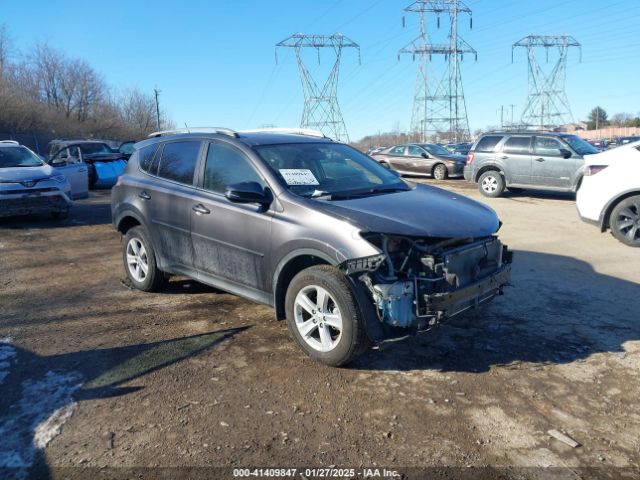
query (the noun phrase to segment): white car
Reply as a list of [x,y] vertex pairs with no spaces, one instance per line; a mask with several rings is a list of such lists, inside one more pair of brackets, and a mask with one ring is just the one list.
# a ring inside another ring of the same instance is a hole
[[624,244],[635,247],[640,247],[640,140],[602,153],[585,156],[584,176],[576,198],[577,207],[582,220],[597,226],[603,231],[610,229],[613,235]]

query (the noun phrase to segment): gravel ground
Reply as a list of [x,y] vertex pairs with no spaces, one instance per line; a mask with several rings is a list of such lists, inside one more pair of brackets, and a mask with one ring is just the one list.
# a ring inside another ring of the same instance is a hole
[[[317,364],[304,357],[289,338],[285,324],[274,321],[273,310],[185,279],[173,278],[167,290],[156,295],[130,290],[124,281],[119,235],[111,229],[108,192],[93,192],[90,199],[79,202],[66,222],[18,219],[0,221],[0,467],[12,467],[6,475],[62,478],[95,467],[95,472],[116,475],[127,467],[394,467],[412,479],[425,475],[410,467],[431,467],[432,477],[456,478],[470,471],[480,475],[486,465],[502,468],[491,478],[541,478],[554,472],[564,478],[634,477],[640,473],[640,289],[640,253],[579,220],[572,196],[543,194],[484,199],[502,218],[501,239],[516,252],[511,289],[487,306],[423,336],[373,350],[348,368],[336,369]],[[481,195],[464,181],[447,181],[444,187],[478,199]],[[548,435],[550,429],[560,430],[581,444],[576,449]]]

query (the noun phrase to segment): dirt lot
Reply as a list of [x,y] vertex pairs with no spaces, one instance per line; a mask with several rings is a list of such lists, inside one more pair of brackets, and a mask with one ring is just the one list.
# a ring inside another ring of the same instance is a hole
[[[482,310],[459,318],[434,332],[371,352],[346,369],[332,369],[306,359],[290,340],[285,324],[274,321],[273,310],[183,279],[173,279],[167,291],[154,295],[130,290],[123,282],[119,235],[111,229],[108,193],[99,193],[78,204],[67,222],[8,220],[0,222],[0,462],[18,477],[33,474],[58,478],[79,470],[60,467],[95,467],[96,476],[124,471],[110,467],[268,466],[279,467],[396,467],[414,479],[425,475],[407,467],[439,467],[429,477],[455,478],[476,467],[503,466],[493,477],[532,478],[555,472],[563,478],[633,477],[640,473],[640,253],[579,220],[572,197],[561,195],[517,195],[485,201],[497,210],[504,224],[500,236],[516,253],[512,289]],[[582,445],[575,449],[547,435],[548,429],[562,430]],[[461,181],[449,181],[445,187],[478,198],[480,194]]]

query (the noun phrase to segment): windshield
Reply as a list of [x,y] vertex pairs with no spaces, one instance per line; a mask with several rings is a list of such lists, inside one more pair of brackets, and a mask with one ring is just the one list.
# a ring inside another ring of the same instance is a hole
[[105,144],[101,143],[88,143],[84,144],[78,144],[83,154],[93,154],[110,153],[114,153],[112,149]]
[[344,144],[314,143],[259,145],[255,150],[274,172],[282,178],[291,192],[304,197],[318,197],[328,195],[335,197],[343,196],[381,193],[386,191],[407,190],[408,186],[392,172],[364,154]]
[[38,167],[43,165],[43,162],[31,151],[24,147],[0,147],[0,168],[23,167]]
[[451,155],[451,153],[447,149],[440,145],[434,144],[422,144],[420,146],[427,150],[429,154],[436,155]]
[[593,154],[600,153],[598,149],[591,145],[581,138],[575,135],[567,135],[562,137],[573,149],[577,153],[580,155]]

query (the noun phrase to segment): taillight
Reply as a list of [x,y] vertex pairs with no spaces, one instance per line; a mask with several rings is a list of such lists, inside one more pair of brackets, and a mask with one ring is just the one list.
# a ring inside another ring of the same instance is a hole
[[470,165],[473,161],[474,159],[474,155],[473,153],[469,153],[467,154],[466,165]]
[[596,174],[603,170],[608,166],[605,165],[591,165],[587,167],[585,172],[585,176],[591,176]]

